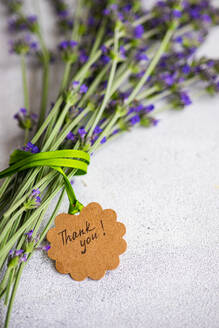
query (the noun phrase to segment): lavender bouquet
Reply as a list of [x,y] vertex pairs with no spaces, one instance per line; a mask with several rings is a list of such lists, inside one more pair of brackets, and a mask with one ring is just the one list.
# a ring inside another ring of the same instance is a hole
[[[60,150],[80,150],[91,155],[91,160],[95,151],[111,140],[139,125],[147,128],[155,126],[159,123],[156,113],[162,110],[181,110],[192,104],[192,95],[188,91],[196,92],[204,91],[212,96],[219,91],[219,61],[208,58],[196,58],[196,51],[204,42],[211,28],[219,22],[219,10],[212,5],[209,0],[187,0],[181,1],[173,0],[159,1],[148,11],[143,9],[140,1],[97,1],[80,0],[73,9],[62,0],[49,0],[50,4],[56,17],[57,38],[62,40],[52,49],[48,48],[37,17],[26,13],[25,0],[6,0],[2,2],[9,17],[9,31],[12,37],[10,44],[10,52],[19,56],[20,61],[24,98],[23,106],[15,115],[18,124],[24,131],[24,144],[21,149],[28,154],[38,154]],[[33,166],[21,171],[1,171],[0,178],[5,178],[0,189],[0,205],[1,209],[0,232],[0,265],[2,273],[2,280],[0,286],[0,294],[4,299],[8,310],[4,327],[8,327],[14,299],[24,267],[31,257],[35,249],[48,250],[50,246],[42,243],[58,211],[68,184],[57,170],[41,166],[37,167]],[[36,65],[42,72],[42,89],[39,111],[30,112],[31,103],[29,86],[27,80],[27,68]],[[63,61],[64,71],[57,99],[48,107],[48,91],[50,87],[50,70],[55,68]],[[61,191],[59,199],[46,225],[43,219],[51,201]],[[71,191],[71,213],[78,213],[83,206]],[[66,180],[79,173],[78,169],[64,165]],[[14,168],[20,152],[15,151],[10,158],[10,166]]]

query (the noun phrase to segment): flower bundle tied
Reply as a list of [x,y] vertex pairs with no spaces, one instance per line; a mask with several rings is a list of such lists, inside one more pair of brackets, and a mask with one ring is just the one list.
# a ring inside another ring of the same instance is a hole
[[0,179],[10,176],[16,173],[30,168],[37,167],[49,167],[56,170],[63,176],[64,180],[65,188],[68,196],[69,202],[69,207],[68,214],[74,214],[80,211],[84,207],[77,199],[75,195],[74,191],[68,178],[62,167],[71,168],[75,169],[75,175],[83,175],[87,173],[87,168],[89,164],[90,160],[90,156],[88,153],[81,150],[63,150],[51,151],[47,152],[35,153],[35,154],[20,150],[15,150],[10,157],[10,167],[0,172]]

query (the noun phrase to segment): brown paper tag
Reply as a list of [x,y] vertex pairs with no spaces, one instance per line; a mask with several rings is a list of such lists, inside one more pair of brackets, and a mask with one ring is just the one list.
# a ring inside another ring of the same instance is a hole
[[69,273],[74,280],[81,281],[88,277],[95,280],[101,279],[107,270],[114,270],[119,264],[119,255],[126,251],[127,246],[126,241],[122,238],[126,231],[124,224],[117,222],[117,216],[114,210],[109,209],[103,210],[101,206],[97,203],[91,203],[82,209],[79,215],[73,215],[62,213],[55,218],[55,227],[49,230],[47,234],[47,240],[51,243],[51,247],[48,252],[48,256],[52,259],[56,261],[56,268],[60,273],[67,274]]

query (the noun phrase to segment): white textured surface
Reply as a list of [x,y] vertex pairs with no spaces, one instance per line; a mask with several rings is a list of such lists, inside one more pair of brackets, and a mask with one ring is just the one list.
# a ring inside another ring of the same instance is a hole
[[[219,98],[210,99],[203,98],[182,112],[163,113],[161,122],[158,127],[147,130],[139,129],[125,135],[107,146],[93,157],[87,177],[75,179],[75,189],[80,200],[85,204],[96,200],[105,208],[112,208],[117,211],[119,220],[125,223],[127,230],[126,238],[129,250],[121,257],[121,264],[118,269],[109,273],[100,281],[75,282],[69,277],[56,272],[52,261],[40,252],[36,252],[26,267],[16,296],[11,323],[12,328],[78,327],[89,328],[127,327],[172,328],[219,328],[218,303],[218,266],[219,162],[219,113],[218,109]],[[9,152],[21,143],[22,135],[15,123],[12,116],[22,104],[22,95],[20,81],[20,72],[16,58],[7,57],[7,37],[4,33],[5,20],[0,21],[0,39],[1,43],[0,64],[1,87],[0,92],[1,107],[0,116],[0,149],[1,153],[0,164],[1,168],[6,167]],[[213,32],[202,52],[218,56],[218,30]],[[32,93],[38,92],[38,83],[31,75]],[[4,308],[1,304],[0,322],[3,322]],[[68,209],[66,198],[60,211]]]

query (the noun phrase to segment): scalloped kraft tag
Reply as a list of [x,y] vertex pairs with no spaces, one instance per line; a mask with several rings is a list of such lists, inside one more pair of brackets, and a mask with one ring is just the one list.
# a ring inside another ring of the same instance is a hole
[[49,230],[47,234],[47,240],[51,243],[51,247],[48,252],[48,256],[52,259],[56,261],[56,267],[57,271],[63,274],[70,274],[73,279],[77,281],[81,281],[88,277],[95,280],[99,280],[105,275],[106,271],[115,269],[119,264],[119,255],[126,251],[127,246],[126,241],[122,238],[126,231],[125,225],[117,221],[117,217],[116,212],[111,209],[107,209],[103,210],[101,206],[97,203],[90,203],[81,210],[80,214],[74,215],[62,213],[55,218],[55,227]]

